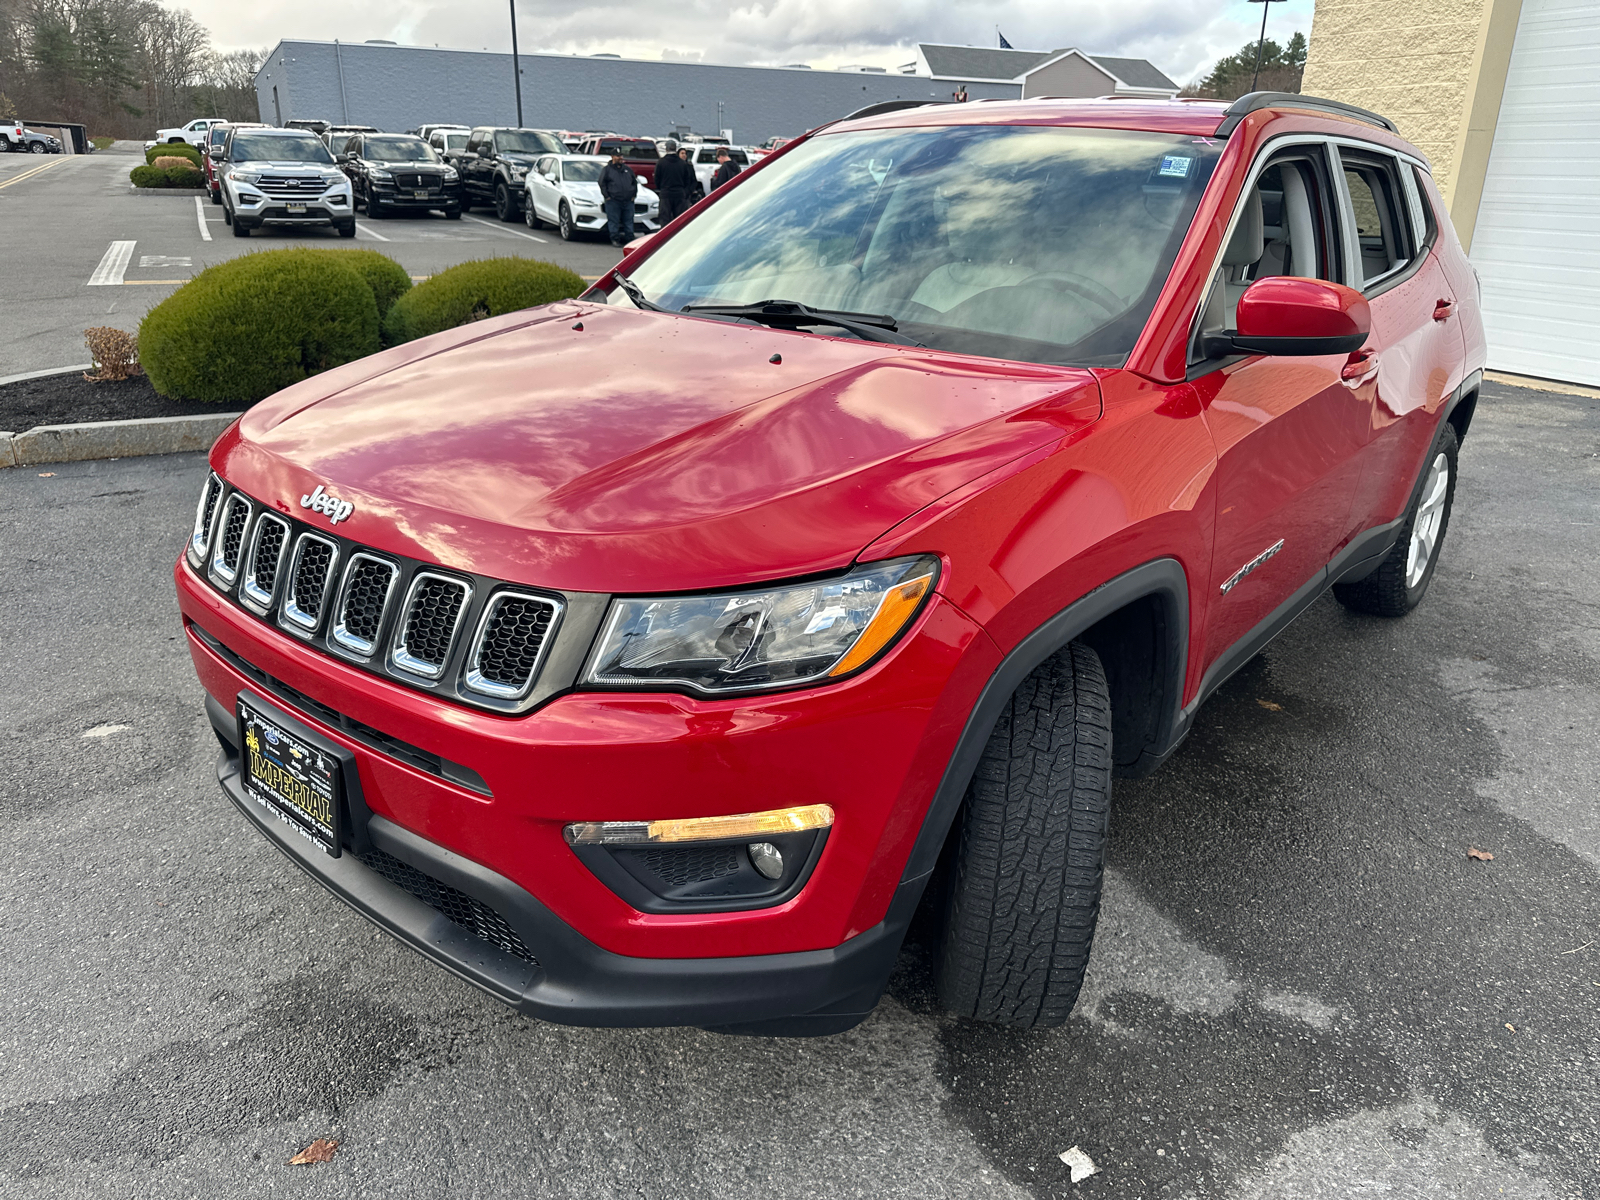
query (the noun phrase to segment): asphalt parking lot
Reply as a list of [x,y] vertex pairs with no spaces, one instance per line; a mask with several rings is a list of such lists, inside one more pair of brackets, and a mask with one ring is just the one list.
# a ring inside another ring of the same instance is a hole
[[[1113,873],[1087,992],[1063,1029],[1024,1037],[939,1016],[930,1004],[924,950],[912,944],[878,1013],[851,1034],[811,1041],[728,1038],[692,1030],[591,1031],[527,1022],[378,934],[260,842],[216,788],[213,740],[181,638],[170,578],[205,468],[199,455],[0,470],[0,631],[9,665],[0,708],[0,1193],[8,1197],[381,1196],[1341,1197],[1379,1195],[1467,1200],[1600,1197],[1600,607],[1600,399],[1489,385],[1468,438],[1445,556],[1423,608],[1399,623],[1349,616],[1327,596],[1206,706],[1186,746],[1151,780],[1118,786],[1113,817]],[[342,1143],[330,1165],[284,1165],[316,1136]],[[1074,1185],[1058,1155],[1074,1146],[1100,1169]]]
[[591,279],[607,271],[621,256],[602,236],[565,244],[553,230],[531,231],[522,224],[505,224],[483,209],[449,222],[440,214],[373,221],[362,216],[354,243],[339,238],[332,229],[268,229],[239,240],[223,222],[222,209],[203,197],[134,193],[128,182],[128,170],[144,161],[131,142],[88,156],[0,155],[0,229],[5,233],[0,259],[5,281],[0,290],[0,377],[87,361],[82,330],[102,324],[134,332],[143,314],[203,267],[252,251],[298,244],[375,248],[399,261],[415,278],[430,275],[462,261],[511,254],[553,261]]

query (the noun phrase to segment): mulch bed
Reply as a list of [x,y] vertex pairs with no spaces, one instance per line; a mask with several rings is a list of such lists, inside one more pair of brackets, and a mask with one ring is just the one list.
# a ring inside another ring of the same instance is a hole
[[0,430],[19,432],[43,425],[209,414],[243,410],[247,404],[216,404],[172,399],[158,395],[144,375],[118,382],[92,383],[85,380],[81,371],[68,374],[27,380],[0,386]]

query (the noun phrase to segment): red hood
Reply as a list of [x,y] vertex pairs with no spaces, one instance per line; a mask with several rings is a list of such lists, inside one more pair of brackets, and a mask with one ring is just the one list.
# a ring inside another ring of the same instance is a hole
[[297,384],[252,408],[212,453],[219,473],[257,499],[318,525],[328,521],[297,504],[319,484],[355,508],[338,532],[367,545],[507,580],[577,591],[664,591],[716,587],[842,568],[869,542],[923,506],[1019,455],[1078,430],[1100,415],[1099,386],[1087,371],[1032,366],[687,317],[572,303],[517,313],[397,348]]

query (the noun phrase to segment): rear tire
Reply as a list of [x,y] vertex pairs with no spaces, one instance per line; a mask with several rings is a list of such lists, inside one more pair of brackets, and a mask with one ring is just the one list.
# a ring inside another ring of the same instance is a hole
[[525,201],[524,216],[527,227],[532,230],[538,230],[544,227],[544,221],[537,215],[531,196]]
[[958,1015],[1016,1028],[1049,1028],[1065,1022],[1081,988],[1099,915],[1111,793],[1111,706],[1105,675],[1097,654],[1084,644],[1072,643],[1024,679],[1002,712],[973,777],[955,831],[954,860],[944,901],[944,925],[935,973],[940,1004]]
[[494,210],[498,219],[506,223],[514,222],[519,214],[516,203],[503,179],[496,184],[494,195]]
[[1333,591],[1340,604],[1352,611],[1388,618],[1404,617],[1422,601],[1437,565],[1447,532],[1457,474],[1458,444],[1453,427],[1445,423],[1429,452],[1421,486],[1393,548],[1379,566],[1358,582],[1334,584]]

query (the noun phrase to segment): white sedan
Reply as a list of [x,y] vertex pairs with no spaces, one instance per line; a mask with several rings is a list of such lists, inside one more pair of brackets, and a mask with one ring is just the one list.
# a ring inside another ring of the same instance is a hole
[[[606,218],[598,182],[601,172],[610,160],[604,156],[568,155],[548,155],[538,159],[526,177],[527,203],[523,206],[527,224],[533,229],[548,224],[555,226],[564,240],[573,240],[579,232],[606,230]],[[634,223],[637,231],[652,232],[659,228],[659,198],[641,179],[635,201]]]

